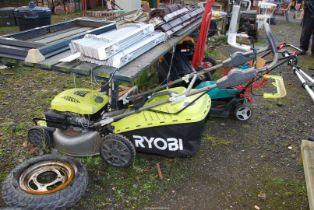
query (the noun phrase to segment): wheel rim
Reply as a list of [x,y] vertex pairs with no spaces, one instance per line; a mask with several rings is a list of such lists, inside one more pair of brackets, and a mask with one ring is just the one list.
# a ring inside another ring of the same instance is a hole
[[21,175],[19,181],[20,188],[25,191],[32,194],[47,194],[55,192],[63,189],[69,185],[74,178],[76,169],[71,165],[69,163],[57,161],[47,161],[45,162],[38,163],[26,169]]
[[123,166],[128,164],[131,159],[131,153],[129,148],[123,142],[115,140],[107,140],[103,142],[102,147],[102,152],[103,156],[108,163],[114,166]]
[[245,106],[238,108],[236,112],[236,115],[237,119],[241,120],[242,121],[248,120],[251,117],[252,113],[249,107]]

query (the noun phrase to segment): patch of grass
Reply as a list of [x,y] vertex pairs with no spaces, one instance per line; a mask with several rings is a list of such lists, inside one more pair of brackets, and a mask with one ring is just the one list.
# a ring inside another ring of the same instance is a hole
[[309,55],[305,55],[303,56],[299,56],[298,58],[299,64],[303,70],[309,68],[313,68],[314,64],[314,59]]
[[62,14],[56,15],[52,15],[51,20],[52,24],[65,21],[80,17],[82,17],[82,13],[80,12],[74,12],[76,13]]
[[274,169],[267,166],[264,166],[258,173],[257,178],[260,182],[259,186],[257,190],[254,194],[257,196],[260,192],[264,192],[266,195],[266,199],[263,201],[258,201],[258,206],[264,209],[275,209],[279,210],[292,209],[303,209],[302,206],[307,203],[306,198],[307,200],[306,188],[305,183],[298,180],[285,177],[277,175]]
[[233,142],[229,140],[216,137],[211,136],[207,134],[202,138],[205,140],[205,141],[210,143],[214,146],[224,145],[223,146],[229,145],[234,143]]
[[122,209],[140,209],[144,206],[147,205],[156,194],[163,194],[178,184],[182,178],[184,178],[186,174],[179,160],[165,159],[160,160],[159,159],[164,179],[160,180],[157,175],[156,164],[159,158],[151,158],[147,155],[144,156],[138,155],[135,160],[134,166],[130,168],[115,168],[106,165],[100,157],[90,157],[82,159],[83,163],[88,167],[89,175],[92,180],[90,188],[93,192],[88,194],[78,205],[78,208],[84,209],[91,208],[91,203],[95,209],[107,208]]
[[8,135],[12,133],[12,126],[8,123],[4,123],[0,125],[1,134],[2,132],[4,135]]
[[24,75],[28,73],[28,72],[33,70],[31,69],[33,68],[27,67],[16,66],[16,67],[4,69],[0,70],[0,75],[3,74],[7,74],[7,73],[15,75]]
[[2,171],[0,171],[0,183],[2,183],[4,181],[8,174],[8,172]]
[[17,26],[9,26],[5,27],[0,27],[0,35],[8,34],[9,33],[18,32],[19,30]]

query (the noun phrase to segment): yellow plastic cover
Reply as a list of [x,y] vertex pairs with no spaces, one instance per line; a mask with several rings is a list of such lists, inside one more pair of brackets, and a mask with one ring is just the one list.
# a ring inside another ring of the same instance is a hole
[[275,81],[272,84],[276,87],[277,91],[276,93],[264,93],[263,96],[266,99],[276,99],[285,97],[287,93],[285,87],[284,82],[282,77],[278,75],[264,75],[263,77],[267,79],[271,79]]
[[[162,126],[178,124],[198,122],[204,119],[207,115],[210,109],[211,103],[210,97],[206,94],[202,96],[200,96],[202,94],[196,94],[198,95],[191,96],[180,102],[176,103],[168,103],[161,105],[157,106],[150,110],[146,110],[136,114],[131,115],[111,124],[114,126],[115,133],[121,133],[133,130],[153,127],[158,126]],[[169,91],[177,93],[181,93],[185,92],[186,88],[182,87],[178,87],[165,90],[163,91]],[[146,105],[171,97],[168,95],[162,95],[164,96],[159,96],[146,103]],[[199,97],[200,98],[191,105],[178,114],[174,114],[181,110],[192,102]],[[172,113],[173,114],[160,113],[162,112]]]
[[106,105],[109,101],[109,99],[107,95],[102,94],[99,92],[95,90],[83,88],[74,88],[76,89],[72,89],[66,90],[59,94],[52,100],[51,105],[51,109],[64,112],[71,112],[80,114],[85,115],[91,115],[96,113]]

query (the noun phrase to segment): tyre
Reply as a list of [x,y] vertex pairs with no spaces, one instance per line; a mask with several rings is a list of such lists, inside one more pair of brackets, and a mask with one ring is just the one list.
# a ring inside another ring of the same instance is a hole
[[248,105],[242,104],[240,105],[239,105],[235,108],[234,113],[234,114],[236,118],[237,119],[241,121],[246,121],[250,119],[251,118],[253,113],[251,109]]
[[3,199],[8,206],[35,210],[50,209],[48,210],[60,209],[72,206],[80,199],[85,192],[88,184],[88,177],[86,169],[79,161],[58,155],[51,155],[51,154],[33,158],[25,161],[12,170],[4,182],[2,188]]
[[106,163],[112,166],[117,167],[128,167],[133,164],[135,157],[136,153],[134,145],[125,137],[121,135],[115,134],[108,134],[108,135],[104,137],[102,144],[101,142],[100,153],[101,157],[103,158]]
[[36,146],[40,146],[45,145],[50,146],[52,141],[50,135],[46,129],[44,128],[46,127],[38,126],[33,126],[33,127],[29,129],[28,134],[28,142]]

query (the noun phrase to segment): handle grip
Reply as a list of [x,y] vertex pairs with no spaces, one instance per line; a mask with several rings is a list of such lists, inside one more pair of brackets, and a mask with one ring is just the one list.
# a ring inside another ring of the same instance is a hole
[[257,70],[253,68],[242,70],[244,69],[240,69],[236,68],[230,71],[229,74],[219,79],[216,84],[218,89],[224,89],[229,87],[233,87],[244,83],[247,82],[255,77],[256,77]]

